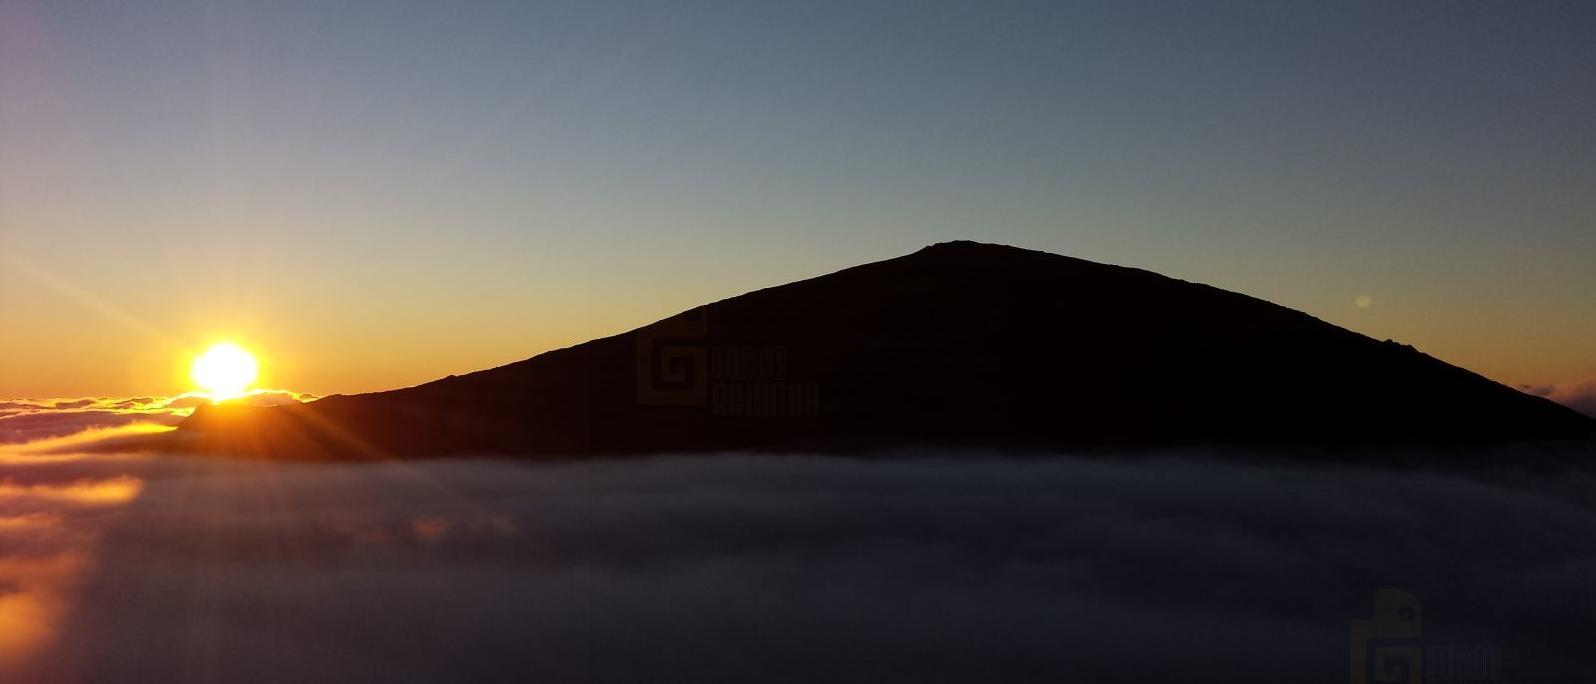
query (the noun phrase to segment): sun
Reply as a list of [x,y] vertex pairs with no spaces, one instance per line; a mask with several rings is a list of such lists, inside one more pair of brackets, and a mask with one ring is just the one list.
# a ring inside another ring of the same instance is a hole
[[214,401],[221,401],[243,395],[257,378],[259,365],[255,357],[249,352],[236,344],[225,342],[215,344],[194,360],[190,370],[190,378]]

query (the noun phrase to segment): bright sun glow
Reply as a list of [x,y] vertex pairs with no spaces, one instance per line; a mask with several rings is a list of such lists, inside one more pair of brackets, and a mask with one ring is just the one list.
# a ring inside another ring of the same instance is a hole
[[233,343],[219,343],[212,346],[203,354],[194,360],[190,370],[191,379],[213,400],[220,401],[241,396],[257,378],[259,365],[254,356],[244,349]]

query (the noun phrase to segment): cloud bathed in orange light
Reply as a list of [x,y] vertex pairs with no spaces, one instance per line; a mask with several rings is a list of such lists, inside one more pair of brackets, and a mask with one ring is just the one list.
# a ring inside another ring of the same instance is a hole
[[1523,391],[1553,400],[1590,416],[1596,417],[1596,378],[1580,382],[1573,382],[1554,385],[1529,385],[1520,387]]
[[[27,444],[30,451],[41,451],[49,448],[68,447],[98,431],[105,437],[130,434],[173,426],[189,415],[195,406],[212,402],[209,397],[197,392],[169,397],[143,397],[121,398],[96,397],[72,399],[31,399],[0,401],[0,454],[6,447]],[[315,395],[284,390],[262,390],[249,392],[228,402],[253,406],[270,406],[316,400]]]

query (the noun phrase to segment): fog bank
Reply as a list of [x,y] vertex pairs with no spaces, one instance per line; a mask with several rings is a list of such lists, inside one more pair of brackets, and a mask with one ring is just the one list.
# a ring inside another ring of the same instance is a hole
[[30,643],[0,644],[0,676],[68,681],[807,681],[1138,680],[1347,681],[1349,621],[1370,617],[1377,588],[1403,588],[1423,605],[1423,645],[1494,649],[1515,677],[1596,675],[1580,658],[1596,621],[1596,514],[1585,502],[1593,489],[1584,477],[1495,484],[1434,473],[1263,467],[1186,458],[1017,460],[990,454],[919,454],[887,461],[735,455],[530,464],[491,460],[324,465],[152,456],[15,457],[0,465],[0,606],[26,607],[41,633]]

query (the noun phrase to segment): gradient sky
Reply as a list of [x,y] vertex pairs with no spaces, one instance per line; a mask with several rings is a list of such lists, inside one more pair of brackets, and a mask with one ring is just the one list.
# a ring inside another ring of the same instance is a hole
[[170,393],[184,390],[187,353],[226,336],[260,352],[267,385],[325,394],[390,388],[490,366],[644,324],[693,305],[962,237],[1140,267],[1255,295],[1379,338],[1394,338],[1507,383],[1565,383],[1596,375],[1596,2],[777,3],[110,2],[0,0],[0,397]]

